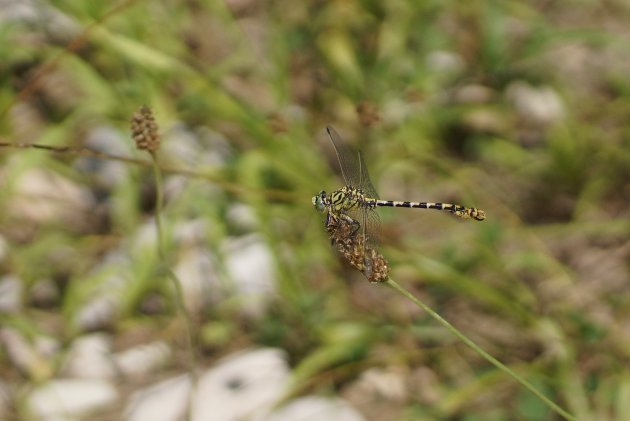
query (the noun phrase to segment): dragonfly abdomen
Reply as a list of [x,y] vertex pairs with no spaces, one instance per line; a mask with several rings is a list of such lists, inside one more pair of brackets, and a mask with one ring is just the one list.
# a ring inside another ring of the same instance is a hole
[[461,208],[461,206],[443,203],[421,202],[400,201],[382,200],[375,200],[376,206],[398,207],[415,208],[429,209],[446,210],[451,211],[457,208]]
[[377,206],[394,207],[429,209],[448,211],[461,218],[466,219],[485,220],[485,212],[475,208],[469,208],[459,205],[444,203],[397,201],[384,200],[372,200],[373,205]]

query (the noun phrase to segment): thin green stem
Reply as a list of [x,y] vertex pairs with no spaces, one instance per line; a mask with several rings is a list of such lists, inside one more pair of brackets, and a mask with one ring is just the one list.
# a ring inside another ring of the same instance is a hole
[[165,261],[162,218],[163,196],[163,186],[161,174],[156,154],[154,152],[150,152],[151,159],[154,178],[155,180],[156,192],[155,216],[157,236],[158,254],[161,261]]
[[472,349],[496,367],[505,372],[530,391],[556,412],[560,415],[569,420],[575,420],[575,417],[545,396],[530,383],[511,369],[489,354],[481,348],[475,343],[428,306],[414,296],[407,290],[391,279],[388,279],[385,284],[400,293],[426,312]]
[[192,317],[184,302],[183,293],[180,281],[175,274],[166,263],[166,254],[164,248],[164,239],[162,218],[163,198],[163,186],[160,168],[155,152],[150,152],[152,165],[156,188],[156,197],[155,216],[157,236],[157,243],[158,255],[161,263],[164,267],[167,276],[172,283],[175,293],[175,300],[178,311],[184,318],[184,323],[186,332],[187,348],[189,359],[189,373],[191,380],[191,392],[189,395],[188,410],[187,415],[189,420],[192,415],[192,406],[197,382],[196,367],[195,343],[192,328],[193,324]]

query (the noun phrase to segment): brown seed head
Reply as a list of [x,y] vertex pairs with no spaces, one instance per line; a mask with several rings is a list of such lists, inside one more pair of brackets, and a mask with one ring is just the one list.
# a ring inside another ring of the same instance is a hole
[[159,148],[160,140],[157,124],[150,108],[144,105],[132,116],[131,127],[132,135],[138,150],[146,150],[150,152],[155,152]]
[[371,245],[366,240],[365,236],[358,230],[356,230],[356,225],[342,218],[329,218],[326,228],[332,243],[340,254],[354,267],[363,273],[370,282],[382,282],[388,279],[389,268],[388,263],[384,257]]

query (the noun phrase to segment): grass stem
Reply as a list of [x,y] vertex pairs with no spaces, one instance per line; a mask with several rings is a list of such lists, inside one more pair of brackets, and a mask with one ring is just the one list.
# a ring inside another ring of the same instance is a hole
[[485,351],[469,338],[445,319],[427,305],[415,297],[410,292],[390,278],[385,283],[386,285],[400,293],[426,312],[432,317],[445,327],[468,346],[500,370],[502,370],[534,394],[553,410],[566,419],[571,420],[577,419],[571,414],[552,401],[539,391],[532,384],[501,362]]

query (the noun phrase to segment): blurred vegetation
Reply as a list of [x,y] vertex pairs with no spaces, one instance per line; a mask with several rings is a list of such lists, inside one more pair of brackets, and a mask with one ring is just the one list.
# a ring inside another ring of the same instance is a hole
[[[214,269],[227,293],[194,315],[202,366],[232,351],[257,345],[284,348],[296,369],[296,391],[343,395],[369,419],[559,419],[531,394],[500,373],[392,291],[371,284],[337,257],[309,200],[316,192],[340,187],[338,169],[322,128],[332,124],[348,142],[364,152],[374,183],[383,199],[456,202],[486,210],[489,219],[482,223],[466,223],[436,212],[399,209],[382,211],[383,253],[392,265],[392,276],[469,336],[581,419],[625,419],[630,411],[630,207],[630,58],[628,54],[630,5],[622,1],[369,1],[128,1],[117,4],[68,0],[38,5],[38,13],[24,17],[0,12],[0,132],[2,142],[87,147],[116,155],[145,158],[133,148],[128,130],[130,117],[142,103],[152,107],[163,134],[159,160],[165,171],[167,258],[174,267],[187,251],[177,239],[176,228],[200,220],[202,248],[212,254]],[[148,333],[184,344],[183,333],[169,324],[177,310],[167,283],[154,280],[155,249],[142,247],[156,201],[149,168],[71,154],[4,147],[0,156],[0,231],[5,245],[1,273],[18,276],[28,292],[43,279],[51,280],[61,293],[44,303],[26,298],[21,312],[0,316],[0,320],[26,334],[56,337],[65,344],[82,333],[76,321],[83,306],[100,293],[113,274],[128,280],[117,291],[122,305],[113,324],[98,328],[115,332],[121,347]],[[273,302],[255,317],[247,310],[251,303],[231,294],[224,242],[254,233],[262,236],[273,257],[276,287]],[[407,386],[403,397],[380,400],[352,392],[355,379],[369,369],[402,370]],[[40,171],[78,188],[91,199],[75,203],[61,198],[52,209],[45,192],[25,190],[23,176]],[[18,384],[40,381],[51,373],[19,373],[0,351],[1,377]],[[107,252],[124,247],[130,253],[112,262]],[[93,143],[97,130],[106,130],[109,142]],[[252,215],[244,222],[233,214],[244,209]],[[187,366],[175,359],[173,368]]]

